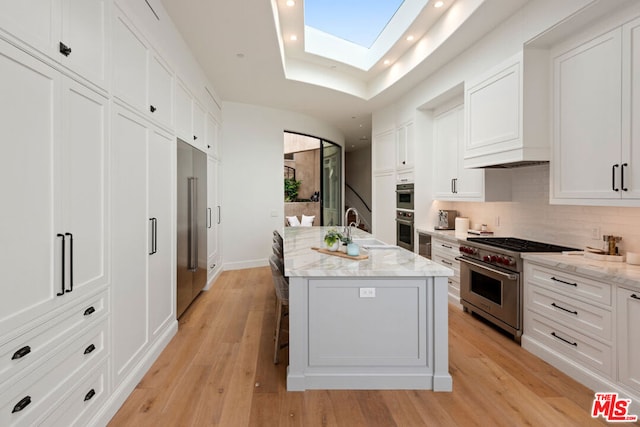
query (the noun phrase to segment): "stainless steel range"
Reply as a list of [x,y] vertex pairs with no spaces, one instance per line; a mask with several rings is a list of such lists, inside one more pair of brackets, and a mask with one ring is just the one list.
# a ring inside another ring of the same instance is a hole
[[523,262],[520,253],[529,252],[558,252],[576,250],[571,248],[561,246],[515,238],[480,237],[478,238],[468,238],[460,247],[460,293],[461,303],[465,311],[475,313],[493,323],[512,334],[519,344],[522,333],[522,280]]

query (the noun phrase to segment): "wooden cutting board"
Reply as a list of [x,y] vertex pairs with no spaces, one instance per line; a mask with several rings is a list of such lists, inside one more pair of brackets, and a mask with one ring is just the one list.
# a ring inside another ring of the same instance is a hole
[[368,259],[368,255],[364,254],[360,254],[357,256],[352,256],[348,255],[344,252],[340,251],[330,251],[324,248],[312,247],[311,249],[324,254],[336,256],[352,260],[361,260]]

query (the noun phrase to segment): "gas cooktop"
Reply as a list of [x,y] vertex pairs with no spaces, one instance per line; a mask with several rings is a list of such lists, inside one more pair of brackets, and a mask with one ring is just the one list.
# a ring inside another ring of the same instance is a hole
[[578,249],[545,243],[510,237],[482,237],[472,238],[474,237],[465,239],[469,242],[477,243],[516,252],[552,252],[575,251]]

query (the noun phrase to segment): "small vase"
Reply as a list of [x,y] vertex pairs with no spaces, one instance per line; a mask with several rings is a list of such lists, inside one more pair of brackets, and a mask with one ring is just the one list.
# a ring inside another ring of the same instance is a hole
[[336,241],[331,245],[325,242],[325,244],[328,250],[331,251],[336,251],[338,250],[340,245],[340,241]]

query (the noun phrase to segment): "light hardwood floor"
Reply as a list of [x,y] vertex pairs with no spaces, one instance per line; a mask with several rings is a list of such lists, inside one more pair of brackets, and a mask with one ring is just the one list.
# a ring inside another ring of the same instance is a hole
[[274,292],[269,269],[267,267],[224,272],[210,290],[201,294],[180,320],[178,333],[112,420],[110,426],[360,426],[580,426],[607,424],[589,417],[594,393],[524,350],[509,338],[488,325],[454,307],[449,307],[450,371],[453,377],[453,393],[437,393],[426,391],[322,391],[286,392],[287,350],[282,350],[280,365],[273,365]]

